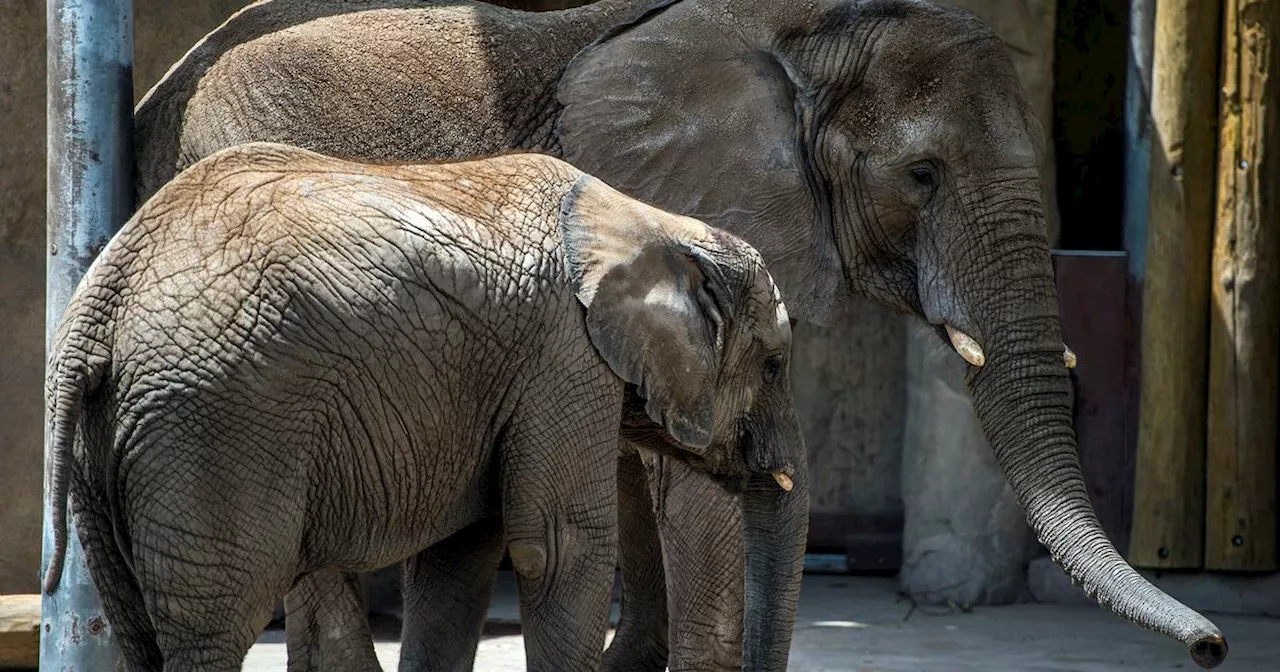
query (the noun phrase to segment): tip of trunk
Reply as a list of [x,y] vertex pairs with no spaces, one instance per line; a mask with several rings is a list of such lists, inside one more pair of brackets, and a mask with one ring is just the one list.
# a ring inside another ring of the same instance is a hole
[[1197,639],[1189,646],[1188,652],[1196,664],[1203,668],[1209,669],[1219,666],[1225,659],[1228,652],[1228,645],[1221,633],[1211,633]]

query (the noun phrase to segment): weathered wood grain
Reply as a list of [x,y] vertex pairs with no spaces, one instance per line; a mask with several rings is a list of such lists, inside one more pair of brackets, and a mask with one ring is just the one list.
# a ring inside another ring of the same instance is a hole
[[1275,0],[1225,0],[1222,47],[1222,93],[1219,122],[1217,204],[1212,271],[1207,452],[1205,569],[1269,571],[1277,570],[1276,470],[1278,379],[1280,371],[1280,204],[1277,199],[1280,176],[1280,133],[1276,90],[1277,51],[1275,42],[1280,35],[1280,3]]
[[39,646],[39,633],[41,613],[41,596],[37,594],[23,594],[19,595],[0,595],[0,669],[36,669],[38,664]]
[[1151,114],[1153,123],[1147,257],[1141,341],[1141,397],[1135,481],[1135,505],[1129,557],[1135,565],[1156,568],[1197,568],[1203,563],[1204,469],[1208,327],[1208,291],[1216,175],[1217,75],[1220,15],[1220,0],[1157,0],[1155,25]]

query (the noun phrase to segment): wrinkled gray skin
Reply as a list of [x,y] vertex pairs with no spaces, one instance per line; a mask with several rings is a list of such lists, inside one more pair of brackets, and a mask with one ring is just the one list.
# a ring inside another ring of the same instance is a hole
[[[985,365],[968,369],[975,409],[997,458],[1040,540],[1090,595],[1125,618],[1178,640],[1203,667],[1221,663],[1227,646],[1216,626],[1152,586],[1129,567],[1104,536],[1088,499],[1075,448],[1056,296],[1041,202],[1039,168],[1044,140],[1000,39],[970,13],[913,0],[685,0],[658,4],[613,0],[562,12],[527,14],[469,2],[315,2],[277,0],[249,7],[189,54],[141,103],[137,116],[138,170],[144,196],[188,162],[237,141],[281,140],[336,153],[383,159],[477,156],[517,147],[553,152],[631,195],[733,231],[761,251],[795,318],[820,323],[845,296],[860,295],[916,315],[938,327],[949,324],[973,337],[985,352]],[[738,621],[742,612],[740,506],[680,461],[623,459],[622,473],[648,472],[656,507],[649,507],[640,488],[622,491],[623,624],[605,659],[611,670],[734,667],[742,641],[758,624]],[[435,547],[407,569],[406,604],[438,607],[408,611],[403,666],[425,656],[432,669],[468,669],[499,549],[493,529]],[[470,584],[431,582],[433,592],[413,594],[443,566],[465,566]]]
[[620,428],[633,441],[689,462],[744,498],[745,522],[771,531],[754,537],[761,557],[748,563],[749,601],[776,625],[767,646],[787,648],[807,532],[807,462],[787,379],[791,326],[778,292],[754,249],[729,234],[635,201],[555,158],[528,154],[442,165],[373,166],[346,162],[278,144],[254,143],[214,153],[156,193],[103,251],[70,302],[51,354],[48,394],[56,456],[52,488],[60,535],[45,590],[55,591],[65,549],[68,488],[90,568],[132,670],[237,670],[275,605],[299,577],[320,569],[353,573],[394,563],[480,519],[497,497],[518,582],[529,667],[534,670],[597,670],[601,663],[617,544],[616,469]]

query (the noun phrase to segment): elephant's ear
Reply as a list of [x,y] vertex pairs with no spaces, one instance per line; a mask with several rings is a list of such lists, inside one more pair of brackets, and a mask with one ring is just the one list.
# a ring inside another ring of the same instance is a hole
[[723,272],[699,244],[711,236],[703,223],[669,214],[626,197],[596,179],[583,176],[564,200],[559,221],[566,265],[579,300],[586,308],[586,325],[591,342],[616,375],[637,386],[646,403],[646,413],[680,443],[701,454],[710,443],[715,422],[715,392],[723,348],[725,321],[730,318],[732,303]]
[[[831,227],[825,187],[809,168],[809,136],[804,129],[802,97],[789,67],[762,42],[720,24],[724,15],[708,3],[684,2],[660,5],[632,23],[618,27],[578,54],[563,74],[557,95],[564,108],[558,127],[559,138],[566,160],[627,194],[735,233],[759,250],[784,292],[786,302],[795,313],[818,323],[844,290],[844,277]],[[757,25],[753,33],[768,33]]]

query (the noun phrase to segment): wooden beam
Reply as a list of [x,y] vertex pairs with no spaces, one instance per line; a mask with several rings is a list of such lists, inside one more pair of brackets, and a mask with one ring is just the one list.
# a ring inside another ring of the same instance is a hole
[[0,669],[36,669],[38,664],[41,614],[41,594],[23,595],[0,595]]
[[1157,0],[1152,70],[1152,129],[1147,252],[1141,342],[1141,396],[1135,470],[1135,506],[1129,558],[1134,565],[1157,568],[1199,568],[1203,554],[1206,370],[1208,335],[1208,288],[1216,175],[1217,74],[1220,15],[1220,0]]
[[1280,109],[1275,78],[1280,34],[1280,0],[1225,0],[1222,48],[1222,97],[1220,109],[1217,205],[1211,288],[1212,299],[1206,479],[1205,569],[1271,571],[1277,570],[1276,468],[1278,384],[1280,361],[1280,194]]

